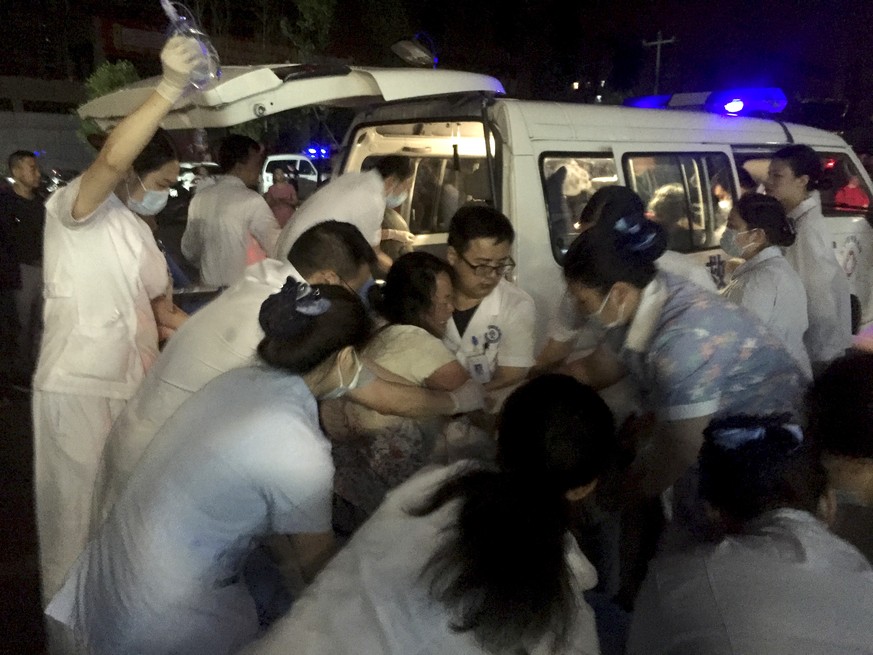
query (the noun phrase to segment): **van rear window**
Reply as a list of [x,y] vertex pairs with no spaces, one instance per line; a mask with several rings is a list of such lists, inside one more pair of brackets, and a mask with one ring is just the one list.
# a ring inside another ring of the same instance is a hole
[[600,188],[619,183],[614,159],[611,153],[582,154],[574,153],[549,153],[541,157],[541,173],[547,209],[551,242],[554,256],[558,262],[562,262],[566,250],[579,233],[578,218],[591,196]]

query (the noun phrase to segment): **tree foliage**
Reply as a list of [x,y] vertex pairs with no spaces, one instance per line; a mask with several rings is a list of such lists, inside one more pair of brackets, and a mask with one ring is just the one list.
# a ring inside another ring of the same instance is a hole
[[[135,67],[130,61],[120,60],[114,63],[108,62],[102,63],[84,82],[87,100],[91,100],[107,94],[128,84],[138,81],[140,77]],[[83,141],[88,142],[88,136],[102,132],[101,128],[91,119],[82,119],[77,134]]]

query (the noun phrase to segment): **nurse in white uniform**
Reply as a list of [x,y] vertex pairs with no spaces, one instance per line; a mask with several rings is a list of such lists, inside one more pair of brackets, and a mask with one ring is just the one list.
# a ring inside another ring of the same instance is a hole
[[67,571],[86,542],[93,486],[100,453],[112,423],[134,392],[158,353],[159,328],[176,329],[186,317],[166,296],[170,285],[166,263],[143,217],[161,211],[180,171],[177,157],[166,135],[157,131],[159,123],[188,89],[190,73],[200,59],[200,48],[192,39],[172,38],[162,51],[163,79],[143,104],[113,130],[94,163],[78,178],[54,194],[47,203],[44,254],[45,329],[35,378],[33,403],[36,501],[43,597],[46,603],[57,590]]
[[756,315],[767,328],[780,338],[810,380],[812,372],[803,339],[808,327],[807,301],[805,288],[798,275],[784,257],[781,248],[788,248],[794,243],[796,234],[781,205],[776,199],[756,193],[744,195],[736,204],[729,216],[727,226],[721,240],[721,246],[729,256],[746,260],[733,273],[731,280],[722,293],[724,297],[744,307]]
[[714,515],[719,516],[726,534],[719,540],[659,556],[649,566],[648,575],[637,598],[626,652],[630,655],[708,654],[787,655],[812,652],[818,655],[873,654],[873,622],[869,621],[873,598],[873,571],[861,553],[827,529],[834,510],[826,471],[796,425],[781,425],[778,418],[734,417],[709,425],[700,457],[700,488]]
[[785,257],[799,275],[805,287],[808,301],[809,326],[804,339],[814,372],[822,371],[829,362],[843,354],[851,345],[852,336],[850,291],[847,277],[837,260],[821,209],[821,201],[817,190],[822,174],[820,157],[812,148],[802,145],[792,145],[777,151],[771,161],[765,186],[767,193],[781,202],[794,224],[797,235],[794,245],[786,250]]
[[267,636],[244,651],[248,655],[298,653],[302,655],[485,655],[489,653],[528,653],[532,655],[595,654],[600,652],[593,614],[582,593],[596,585],[597,573],[568,533],[568,502],[588,496],[608,466],[615,445],[613,416],[597,394],[567,376],[545,375],[519,388],[506,400],[498,427],[497,465],[470,462],[424,471],[390,493],[380,508],[331,562],[286,615],[272,627]]
[[319,428],[316,399],[340,396],[360,376],[361,364],[354,350],[367,340],[371,326],[365,308],[354,293],[334,284],[311,287],[290,277],[281,291],[265,300],[259,318],[266,335],[257,351],[267,366],[239,368],[217,378],[189,399],[156,436],[101,530],[78,559],[63,587],[46,610],[48,615],[67,625],[85,650],[93,655],[144,654],[220,655],[234,652],[255,636],[259,625],[256,607],[243,578],[243,563],[256,541],[271,534],[294,535],[304,577],[310,577],[332,547],[331,504],[333,473],[329,442]]
[[503,277],[515,267],[510,255],[515,234],[509,220],[497,210],[480,204],[460,208],[453,217],[449,230],[447,260],[456,273],[453,317],[447,324],[444,342],[474,379],[491,391],[507,388],[520,382],[534,362],[534,345],[535,309],[533,298]]

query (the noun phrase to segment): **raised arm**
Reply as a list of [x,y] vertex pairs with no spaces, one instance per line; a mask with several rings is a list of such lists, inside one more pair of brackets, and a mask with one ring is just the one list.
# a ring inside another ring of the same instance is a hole
[[181,98],[188,86],[191,72],[201,56],[199,47],[193,39],[177,36],[168,41],[161,53],[163,76],[159,85],[143,104],[126,118],[112,131],[97,158],[83,174],[80,189],[72,210],[74,220],[80,220],[90,215],[101,205],[128,173],[134,161],[155,133],[161,121],[172,108],[175,102]]

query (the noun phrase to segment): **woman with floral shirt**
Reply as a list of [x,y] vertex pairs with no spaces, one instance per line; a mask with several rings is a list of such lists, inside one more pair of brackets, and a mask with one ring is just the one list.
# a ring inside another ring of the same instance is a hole
[[797,415],[805,377],[783,344],[746,310],[704,290],[685,279],[656,269],[654,262],[664,252],[667,240],[662,228],[639,213],[598,224],[578,237],[569,249],[564,262],[565,278],[581,312],[601,324],[607,344],[616,356],[609,371],[580,369],[580,376],[596,379],[603,388],[629,374],[638,386],[647,411],[654,415],[654,419],[622,482],[623,497],[655,496],[673,485],[696,460],[704,429],[713,417],[740,413]]

